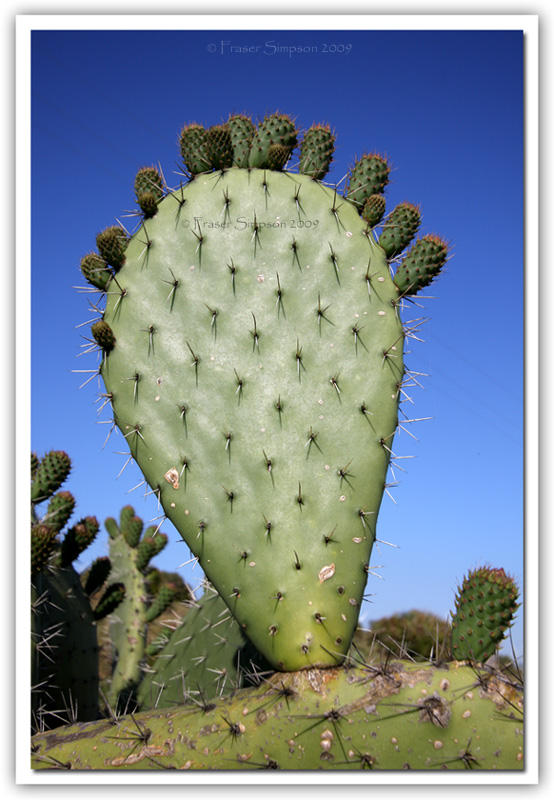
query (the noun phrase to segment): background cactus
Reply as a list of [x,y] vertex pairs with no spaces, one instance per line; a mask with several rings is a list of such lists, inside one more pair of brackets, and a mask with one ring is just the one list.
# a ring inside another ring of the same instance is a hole
[[442,660],[450,655],[451,641],[451,629],[448,621],[430,613],[414,609],[408,612],[381,618],[371,622],[368,630],[358,630],[353,640],[356,647],[367,659],[381,655],[391,654],[395,657],[413,659],[417,661]]
[[[182,128],[181,151],[191,181],[160,199],[156,210],[130,238],[113,226],[98,236],[99,254],[113,273],[102,319],[94,323],[92,333],[102,353],[101,371],[116,422],[152,490],[247,636],[274,668],[283,670],[336,665],[345,657],[357,625],[398,418],[398,405],[404,380],[403,343],[415,331],[401,327],[399,289],[392,280],[388,256],[398,256],[417,229],[420,211],[408,203],[393,212],[382,233],[382,248],[361,213],[367,199],[382,196],[390,169],[385,158],[374,154],[362,157],[352,168],[345,198],[321,182],[332,157],[334,138],[328,128],[313,125],[302,142],[300,173],[281,172],[297,142],[298,131],[289,116],[278,114],[265,117],[254,132],[234,144],[228,122],[207,130],[196,124]],[[249,141],[248,169],[229,166],[237,161],[243,163]]]
[[109,634],[112,645],[113,668],[107,695],[108,702],[115,710],[120,705],[128,708],[130,700],[134,702],[134,696],[141,678],[146,645],[146,627],[163,613],[176,597],[177,589],[168,584],[160,584],[155,595],[149,596],[146,575],[150,566],[150,559],[160,553],[167,543],[167,537],[156,530],[155,526],[144,529],[143,520],[136,515],[132,506],[126,506],[121,510],[119,526],[114,518],[106,518],[105,525],[110,537],[110,556],[113,566],[113,574],[125,582],[126,592],[125,598],[118,608],[117,613],[111,616]]
[[[75,500],[68,491],[58,491],[70,473],[71,461],[64,451],[49,451],[42,459],[32,453],[31,460],[31,620],[32,724],[35,731],[55,727],[69,721],[97,719],[99,712],[98,647],[95,622],[114,610],[121,601],[125,590],[121,582],[106,584],[110,569],[109,559],[100,559],[93,563],[84,587],[73,563],[93,541],[100,528],[95,517],[86,517],[64,531],[75,507]],[[48,501],[45,513],[41,516],[39,504]]]
[[187,601],[182,618],[168,622],[147,650],[148,660],[137,694],[137,699],[141,709],[154,708],[167,708],[184,702],[187,697],[194,697],[200,700],[213,698],[250,683],[252,674],[257,675],[272,669],[244,635],[224,602],[212,588],[207,586],[200,601]]

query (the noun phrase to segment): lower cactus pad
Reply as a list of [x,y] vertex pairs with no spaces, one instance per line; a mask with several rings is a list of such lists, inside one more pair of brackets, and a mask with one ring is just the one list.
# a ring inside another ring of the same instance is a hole
[[124,718],[75,725],[33,737],[32,769],[155,770],[244,770],[267,769],[298,770],[408,770],[521,770],[523,766],[523,702],[520,688],[499,671],[471,668],[455,662],[444,668],[395,661],[384,667],[365,667],[302,671],[285,675],[277,673],[256,688],[242,690],[210,702],[196,699],[188,704],[168,709],[140,713]]

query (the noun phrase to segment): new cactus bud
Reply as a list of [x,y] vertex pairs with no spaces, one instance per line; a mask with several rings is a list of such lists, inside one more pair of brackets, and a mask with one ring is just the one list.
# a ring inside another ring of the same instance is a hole
[[34,471],[31,488],[31,501],[37,503],[50,497],[57,491],[67,478],[71,469],[71,461],[68,455],[63,451],[50,451],[40,460]]
[[317,180],[322,180],[327,173],[331,164],[333,158],[335,143],[335,136],[331,131],[329,126],[319,125],[314,125],[305,133],[300,146],[300,156],[299,171]]
[[163,196],[163,180],[158,170],[154,167],[143,167],[138,172],[135,178],[135,193],[138,204],[146,219],[153,217],[156,213],[158,204]]
[[112,350],[116,343],[115,337],[111,328],[105,321],[101,320],[91,325],[91,332],[95,340],[102,349],[106,352],[108,352]]
[[104,260],[96,253],[90,253],[83,257],[80,263],[80,269],[87,282],[99,289],[106,291],[110,282],[113,277],[113,271],[109,268]]
[[145,615],[145,620],[148,624],[156,619],[170,606],[174,599],[176,594],[175,590],[170,585],[165,585],[160,588],[158,593],[154,598]]
[[268,149],[267,163],[270,170],[283,170],[291,154],[291,149],[285,145],[281,144],[271,144]]
[[346,195],[348,199],[361,209],[369,197],[375,194],[382,194],[389,181],[390,167],[386,159],[379,154],[371,153],[363,156],[356,162],[350,171],[349,176]]
[[227,125],[217,125],[208,129],[207,134],[207,146],[208,158],[214,169],[218,170],[227,169],[233,165],[233,148],[231,132]]
[[362,218],[367,222],[370,227],[374,227],[380,223],[384,215],[386,207],[386,202],[384,196],[380,194],[374,194],[367,198],[364,203],[362,211]]
[[87,595],[92,595],[105,583],[111,570],[111,563],[109,557],[99,557],[93,561],[88,571],[87,572],[84,584],[84,590]]
[[288,149],[290,155],[297,142],[297,131],[294,123],[286,114],[275,114],[265,117],[258,127],[253,137],[249,158],[249,167],[270,168],[269,157],[269,150],[272,145],[280,145]]
[[482,567],[469,572],[464,579],[455,599],[456,612],[452,612],[452,647],[454,657],[460,660],[464,659],[476,662],[484,662],[493,655],[504,638],[506,630],[510,627],[517,608],[518,589],[514,580],[501,569]]
[[48,525],[40,524],[31,526],[31,577],[33,578],[46,567],[51,556],[54,551],[56,543],[56,533],[54,529]]
[[126,590],[125,586],[122,582],[117,582],[108,586],[98,601],[93,611],[94,620],[99,621],[115,611],[121,604],[125,598]]
[[137,557],[136,561],[137,567],[141,572],[145,571],[149,563],[149,561],[161,552],[167,544],[167,535],[155,532],[156,528],[149,528],[142,539],[137,546]]
[[429,285],[440,272],[446,262],[448,253],[448,245],[441,237],[431,234],[418,239],[411,248],[398,266],[394,277],[394,281],[401,295],[415,295],[423,288]]
[[421,219],[420,208],[410,203],[402,203],[396,207],[386,221],[380,236],[378,242],[385,252],[388,258],[392,258],[402,252],[410,243],[415,235],[419,227]]
[[181,155],[186,168],[192,175],[200,174],[208,171],[212,168],[209,157],[207,132],[203,125],[194,123],[184,127],[181,132],[180,139],[180,143]]
[[125,260],[125,252],[127,245],[128,239],[127,235],[121,226],[110,226],[98,234],[96,238],[97,247],[100,255],[106,263],[117,271],[121,268]]
[[75,508],[75,500],[72,494],[67,491],[60,491],[50,498],[45,516],[43,518],[43,523],[48,525],[56,532],[61,531],[65,526],[69,520]]
[[60,556],[60,566],[67,567],[94,541],[99,530],[99,525],[98,520],[94,517],[89,516],[81,520],[68,530],[65,535],[61,545]]
[[250,118],[244,115],[239,115],[230,116],[227,123],[231,136],[231,141],[233,149],[233,165],[239,168],[247,168],[250,149],[255,131],[255,128]]

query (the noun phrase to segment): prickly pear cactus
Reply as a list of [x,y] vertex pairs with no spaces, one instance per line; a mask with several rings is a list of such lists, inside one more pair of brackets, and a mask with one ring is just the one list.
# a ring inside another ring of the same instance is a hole
[[[402,208],[384,231],[383,248],[378,243],[364,209],[383,193],[390,169],[386,159],[372,153],[353,166],[345,197],[322,181],[332,157],[334,137],[326,126],[313,126],[302,141],[299,173],[282,171],[299,139],[295,124],[284,114],[266,117],[257,128],[240,115],[208,131],[196,124],[183,127],[180,149],[191,180],[149,206],[133,236],[114,226],[97,236],[99,254],[88,254],[80,265],[89,282],[106,293],[106,309],[91,331],[102,354],[100,370],[115,421],[152,490],[248,637],[275,669],[286,670],[337,665],[347,653],[360,611],[398,417],[398,405],[406,375],[403,362],[404,329],[399,315],[403,297],[420,289],[412,277],[399,288],[392,279],[388,253],[399,254],[419,225],[419,212],[412,206]],[[158,187],[161,182],[149,171],[148,181]]]
[[[32,727],[37,730],[55,727],[68,721],[97,719],[98,713],[98,649],[96,622],[115,609],[124,596],[125,588],[119,581],[106,585],[110,569],[109,559],[99,559],[91,565],[88,579],[84,584],[73,563],[92,542],[100,527],[95,517],[86,517],[66,529],[75,507],[75,500],[69,491],[58,491],[70,473],[71,461],[64,451],[49,451],[42,459],[32,453],[31,462],[31,668],[32,678]],[[44,514],[40,514],[40,503],[48,501]]]
[[405,662],[393,662],[381,667],[366,665],[350,668],[311,670],[273,675],[256,688],[246,689],[207,702],[197,701],[160,712],[144,712],[123,719],[75,725],[33,738],[31,763],[34,769],[93,769],[102,770],[187,769],[384,770],[519,770],[524,767],[522,697],[517,681],[502,672],[455,663],[443,668]]
[[144,530],[143,520],[136,515],[133,507],[128,505],[121,510],[119,525],[113,517],[104,521],[110,538],[110,554],[114,574],[126,583],[126,597],[110,620],[110,632],[114,653],[114,666],[107,699],[116,709],[119,703],[124,707],[135,693],[142,676],[142,665],[145,655],[147,623],[157,618],[172,603],[175,593],[169,585],[162,586],[153,598],[148,597],[145,575],[151,558],[160,553],[167,543],[167,537],[152,526]]
[[515,581],[500,568],[481,567],[470,571],[464,579],[455,599],[456,610],[452,614],[452,648],[454,657],[483,663],[496,652],[513,620],[516,611],[519,606],[517,602],[519,592]]
[[256,675],[271,670],[269,666],[244,635],[223,600],[210,587],[206,587],[204,594],[197,602],[189,602],[182,619],[176,623],[173,629],[165,629],[146,651],[150,657],[137,693],[137,699],[141,708],[166,708],[182,703],[189,697],[210,699],[247,684],[252,673]]

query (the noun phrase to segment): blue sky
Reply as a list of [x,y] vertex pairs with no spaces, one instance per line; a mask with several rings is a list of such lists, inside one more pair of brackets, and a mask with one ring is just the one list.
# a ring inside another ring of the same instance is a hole
[[[126,460],[124,438],[114,432],[103,447],[110,425],[97,423],[97,382],[78,388],[89,376],[71,371],[96,368],[94,356],[79,356],[88,330],[77,326],[91,318],[78,266],[82,256],[95,248],[95,234],[134,207],[133,178],[139,166],[160,162],[169,184],[179,183],[178,133],[185,122],[218,123],[231,112],[245,111],[257,117],[277,109],[290,113],[303,128],[315,121],[328,122],[337,132],[337,149],[329,180],[341,181],[356,155],[372,150],[389,155],[394,171],[387,192],[388,209],[406,199],[423,206],[422,233],[439,232],[451,242],[454,256],[425,303],[424,343],[413,343],[406,359],[409,368],[429,375],[412,395],[414,417],[433,417],[410,428],[417,440],[401,431],[395,440],[394,453],[410,456],[391,499],[384,497],[377,537],[396,546],[375,548],[371,561],[384,580],[370,576],[367,592],[374,595],[361,612],[364,621],[417,607],[446,617],[453,601],[455,587],[469,568],[485,563],[504,568],[523,583],[523,356],[524,352],[523,241],[523,37],[521,31],[215,31],[34,31],[32,38],[32,138],[31,165],[32,255],[31,332],[32,448],[39,453],[64,448],[75,463],[68,487],[78,500],[77,515],[94,514],[102,521],[130,502],[145,521],[159,515],[155,501],[130,490],[142,477],[131,465],[117,478]],[[170,571],[189,559],[188,551],[174,528],[163,524],[171,542],[155,563]],[[80,564],[108,551],[105,531]],[[516,650],[522,652],[522,612],[513,632]],[[201,574],[182,569],[183,578],[196,585]]]

